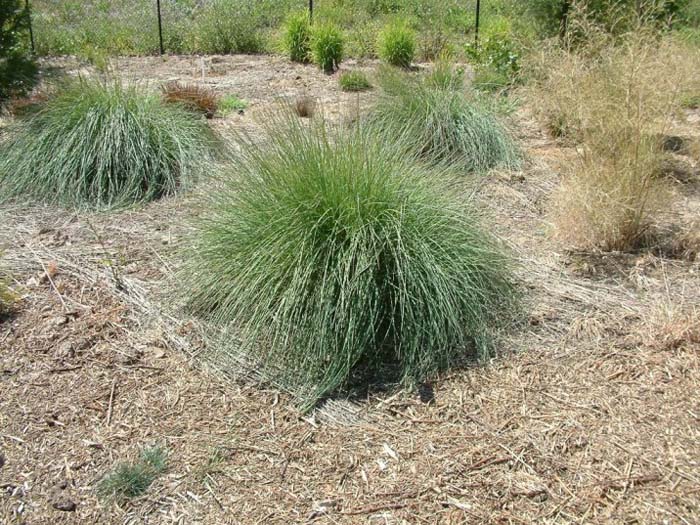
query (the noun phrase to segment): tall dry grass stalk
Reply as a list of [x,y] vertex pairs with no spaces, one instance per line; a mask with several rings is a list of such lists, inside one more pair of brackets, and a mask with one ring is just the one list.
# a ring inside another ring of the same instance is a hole
[[659,176],[663,154],[663,139],[676,118],[681,118],[682,99],[700,85],[700,53],[669,36],[663,36],[640,25],[637,30],[615,39],[592,27],[587,45],[573,49],[551,48],[542,52],[532,64],[533,80],[529,89],[535,113],[553,135],[577,145],[578,158],[570,167],[560,188],[554,198],[553,215],[557,237],[570,246],[579,249],[631,250],[645,243],[656,220],[670,205],[670,193],[664,180]]

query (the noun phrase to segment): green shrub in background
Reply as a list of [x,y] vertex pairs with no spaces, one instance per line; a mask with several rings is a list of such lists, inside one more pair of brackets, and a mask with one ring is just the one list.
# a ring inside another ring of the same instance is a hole
[[491,91],[507,87],[516,81],[521,68],[522,50],[521,46],[516,39],[508,19],[501,17],[493,18],[486,26],[478,43],[469,43],[465,48],[466,54],[474,66],[475,75],[474,80],[475,87]]
[[309,16],[307,12],[299,12],[289,17],[286,22],[284,29],[284,48],[290,60],[294,62],[305,63],[309,61],[311,52],[311,28],[309,20]]
[[258,5],[252,0],[237,1],[233,0],[214,0],[202,9],[196,20],[198,42],[197,46],[203,53],[218,54],[245,53],[254,54],[266,51],[266,42],[263,31],[266,21],[264,5]]
[[414,32],[404,21],[394,20],[384,27],[379,34],[377,47],[380,58],[389,64],[398,67],[409,68],[414,59],[416,46],[416,37]]
[[172,194],[184,186],[204,170],[218,143],[202,118],[177,105],[166,104],[158,94],[146,93],[134,86],[85,80],[79,80],[65,85],[41,110],[13,126],[7,139],[0,144],[0,196],[5,197],[33,197],[44,201],[73,206],[100,208],[133,204]]
[[312,52],[314,61],[325,73],[333,73],[338,67],[343,60],[344,46],[343,37],[341,31],[333,25],[329,24],[321,24],[313,27],[312,36]]
[[[333,129],[318,119],[307,126],[299,119],[271,115],[267,122],[268,141],[244,140],[229,172],[221,178],[216,190],[203,195],[201,211],[184,276],[192,309],[226,329],[236,330],[244,347],[263,368],[264,373],[297,392],[309,405],[341,387],[367,381],[414,383],[463,360],[472,350],[485,354],[491,346],[492,330],[513,303],[514,293],[506,259],[490,236],[481,229],[473,205],[441,186],[442,175],[430,171],[387,136],[377,136],[365,126]],[[223,354],[241,349],[224,343]]]
[[372,87],[365,73],[357,70],[344,72],[340,75],[339,82],[342,91],[349,92],[355,92],[366,91]]
[[26,48],[21,42],[25,35],[27,27],[28,14],[22,7],[19,0],[4,0],[0,5],[0,107],[12,97],[23,95],[33,87],[37,80],[38,70],[34,62],[28,55]]
[[380,95],[370,118],[388,137],[402,137],[402,143],[407,144],[412,152],[433,163],[451,163],[459,166],[469,172],[483,172],[496,166],[515,167],[519,165],[520,157],[517,148],[504,127],[478,96],[465,92],[462,73],[453,70],[449,63],[440,61],[432,74],[417,78],[391,68],[384,68],[379,75]]

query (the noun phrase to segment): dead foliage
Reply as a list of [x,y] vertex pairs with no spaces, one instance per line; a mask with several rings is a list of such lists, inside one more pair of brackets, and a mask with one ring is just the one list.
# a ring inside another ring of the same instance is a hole
[[184,105],[188,109],[205,115],[209,119],[213,118],[218,109],[219,101],[219,96],[211,89],[194,84],[186,84],[175,81],[169,82],[162,87],[162,92],[164,100],[169,103],[176,103]]

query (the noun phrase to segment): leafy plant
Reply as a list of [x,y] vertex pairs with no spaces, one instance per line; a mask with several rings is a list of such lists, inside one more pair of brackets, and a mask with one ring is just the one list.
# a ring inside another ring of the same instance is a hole
[[366,91],[372,87],[366,75],[362,71],[356,70],[341,73],[339,79],[339,83],[342,91],[351,92],[355,92]]
[[4,0],[0,5],[0,108],[12,97],[19,96],[26,94],[36,82],[38,73],[37,67],[20,43],[20,38],[27,29],[28,12],[21,8],[19,0]]
[[311,54],[311,28],[308,13],[304,12],[300,12],[289,17],[285,25],[284,32],[284,48],[291,61],[295,62],[304,63],[308,62]]
[[145,493],[150,486],[167,468],[167,453],[162,447],[145,448],[134,463],[121,463],[111,472],[106,475],[98,484],[97,491],[102,498],[107,499],[123,500],[137,497]]
[[219,108],[223,114],[227,114],[233,112],[241,112],[248,108],[249,104],[246,100],[239,98],[237,95],[231,94],[223,96],[219,103]]
[[333,73],[338,67],[342,61],[344,45],[341,31],[336,27],[330,24],[319,25],[314,26],[312,34],[312,52],[315,63],[326,73]]
[[409,68],[414,58],[416,46],[416,38],[414,33],[404,21],[395,20],[383,28],[379,35],[378,42],[379,57],[391,65],[404,68]]
[[480,98],[474,94],[468,95],[464,90],[462,74],[452,70],[448,63],[443,63],[432,74],[422,77],[414,77],[396,70],[385,68],[380,72],[379,81],[382,91],[370,118],[388,137],[399,137],[419,156],[433,163],[454,163],[471,172],[482,172],[497,166],[516,167],[520,160],[517,148],[507,132]]
[[163,97],[166,103],[171,103],[180,104],[187,109],[204,115],[209,119],[213,118],[218,109],[219,103],[219,98],[213,90],[193,84],[183,84],[176,81],[174,82],[169,82],[162,87]]
[[135,86],[81,79],[65,85],[42,109],[25,120],[17,122],[0,146],[0,192],[3,197],[32,197],[69,206],[101,208],[134,204],[173,194],[202,172],[219,144],[203,120],[180,107],[165,104],[158,95],[144,92]]
[[475,76],[474,83],[475,87],[491,91],[507,87],[516,81],[521,68],[521,60],[522,54],[521,47],[514,37],[507,19],[500,18],[486,27],[478,44],[470,43],[465,46],[465,50],[475,67]]
[[[483,355],[491,349],[492,331],[513,303],[515,289],[509,276],[507,260],[491,237],[481,229],[474,204],[453,194],[440,183],[442,179],[386,136],[378,136],[366,126],[331,128],[319,118],[309,124],[285,115],[266,117],[267,142],[241,137],[241,149],[214,191],[207,192],[203,199],[183,277],[192,309],[226,330],[236,330],[245,350],[264,368],[262,372],[296,391],[310,407],[317,399],[347,385],[373,380],[411,384],[464,360],[472,348]],[[225,354],[239,349],[224,342],[221,351]]]

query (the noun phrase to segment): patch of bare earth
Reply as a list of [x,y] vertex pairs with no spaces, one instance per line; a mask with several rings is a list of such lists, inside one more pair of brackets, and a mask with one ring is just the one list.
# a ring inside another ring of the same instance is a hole
[[[0,321],[0,524],[260,524],[665,523],[700,523],[700,316],[700,263],[646,254],[567,254],[549,240],[546,202],[570,153],[543,137],[526,115],[518,116],[520,138],[531,159],[523,173],[493,173],[480,191],[497,228],[522,263],[518,271],[525,288],[527,320],[503,337],[500,354],[484,365],[451,372],[433,383],[434,401],[411,392],[388,392],[352,402],[336,400],[309,416],[300,415],[291,396],[247,378],[229,362],[209,367],[207,340],[199,325],[173,307],[178,245],[186,233],[187,196],[155,203],[142,209],[111,214],[77,214],[47,207],[6,206],[0,209],[0,242],[22,298],[13,317]],[[225,70],[219,77],[204,76],[211,88],[221,82],[242,97],[265,104],[265,82],[277,82],[282,67],[291,94],[302,95],[310,87],[322,100],[340,100],[336,81],[309,68],[262,57],[222,58]],[[94,488],[105,473],[153,443],[168,449],[168,469],[142,497],[120,505],[98,500]],[[200,59],[174,58],[154,65],[156,59],[124,59],[125,75],[140,71],[160,80],[198,78],[184,66]],[[700,201],[697,179],[683,182],[681,204],[695,210]],[[214,125],[249,124],[249,115],[235,115]]]

